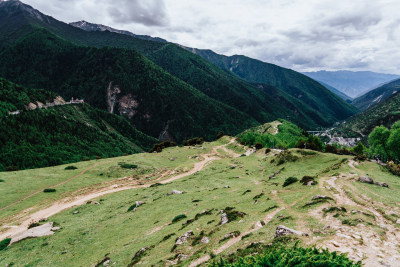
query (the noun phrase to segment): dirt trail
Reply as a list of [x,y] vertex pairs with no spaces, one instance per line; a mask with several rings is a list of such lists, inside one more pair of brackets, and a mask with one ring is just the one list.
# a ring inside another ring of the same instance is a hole
[[[341,186],[335,182],[342,177],[331,177],[325,181],[330,187],[336,189],[332,193],[336,201],[336,206],[349,206],[368,211],[374,215],[376,219],[376,223],[375,228],[361,224],[355,227],[343,225],[341,221],[331,216],[324,217],[322,213],[322,209],[330,205],[324,205],[315,210],[310,211],[309,215],[316,217],[332,227],[336,230],[336,234],[333,238],[322,243],[322,246],[334,251],[339,251],[343,253],[349,253],[350,258],[357,261],[361,259],[366,266],[400,266],[400,254],[398,248],[398,241],[400,237],[399,229],[390,222],[385,219],[374,207],[367,205],[362,205],[355,202],[348,196]],[[380,235],[377,230],[376,226],[385,231]],[[353,162],[348,163],[352,168],[356,169]]]
[[[136,185],[120,186],[117,184],[98,190],[100,191],[92,192],[87,194],[61,200],[56,202],[49,207],[38,211],[25,217],[20,225],[13,227],[0,234],[0,241],[8,237],[17,235],[25,231],[29,225],[31,223],[35,221],[52,216],[62,211],[73,207],[82,205],[93,199],[109,194],[131,189],[144,188],[150,187],[155,182],[142,185]],[[214,147],[211,153],[201,155],[203,160],[194,164],[194,168],[187,172],[159,181],[158,182],[162,184],[169,183],[201,171],[206,165],[215,160],[219,159],[217,150],[223,148],[229,144],[234,143],[234,138],[227,144]],[[62,182],[66,183],[67,181]]]

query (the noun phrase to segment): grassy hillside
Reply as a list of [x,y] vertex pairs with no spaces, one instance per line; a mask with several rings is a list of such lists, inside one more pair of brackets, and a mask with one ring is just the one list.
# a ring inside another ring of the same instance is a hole
[[358,108],[361,110],[366,110],[371,107],[383,101],[394,94],[400,91],[400,79],[390,82],[371,91],[370,91],[363,95],[354,99],[353,104]]
[[399,110],[400,106],[400,94],[396,93],[380,103],[375,105],[363,112],[354,116],[334,127],[334,131],[335,131],[345,136],[353,136],[368,135],[377,126],[383,125],[390,128],[396,121],[400,120],[400,114]]
[[357,109],[344,101],[319,83],[304,75],[289,69],[287,69],[271,64],[243,56],[233,56],[229,57],[217,54],[209,50],[204,50],[194,49],[193,52],[201,56],[216,65],[236,75],[249,82],[268,84],[276,87],[291,95],[299,100],[304,104],[323,114],[326,121],[330,123],[336,120],[344,119],[356,113]]
[[[128,121],[117,116],[92,107],[86,104],[58,106],[33,110],[24,109],[29,103],[46,102],[52,102],[57,94],[43,90],[27,89],[0,78],[0,171],[4,171],[7,167],[14,166],[20,169],[50,166],[71,162],[81,161],[85,158],[106,157],[120,156],[126,153],[130,154],[149,150],[157,140],[140,132],[130,125]],[[21,110],[19,115],[9,115],[8,111]]]
[[[2,210],[0,236],[4,237],[15,228],[7,228],[11,223],[17,226],[31,221],[32,216],[46,216],[46,210],[53,214],[46,220],[61,228],[51,236],[27,239],[11,245],[0,253],[0,264],[31,265],[90,266],[107,261],[116,266],[162,266],[176,262],[180,266],[194,266],[199,263],[212,263],[213,259],[222,258],[228,262],[236,262],[237,258],[249,254],[268,253],[272,248],[269,244],[283,244],[273,236],[278,225],[285,225],[310,236],[292,236],[283,239],[291,246],[298,240],[298,246],[315,246],[346,253],[354,263],[360,260],[368,266],[375,266],[381,262],[390,265],[395,264],[399,254],[396,241],[398,225],[393,222],[398,214],[398,203],[397,198],[400,187],[399,179],[385,171],[377,164],[369,162],[348,164],[349,157],[294,149],[284,152],[292,154],[292,159],[277,166],[276,159],[282,156],[275,151],[268,154],[263,149],[246,157],[239,157],[228,149],[234,146],[238,153],[243,147],[224,138],[218,141],[193,148],[169,148],[158,154],[134,155],[113,160],[77,163],[78,169],[70,173],[61,167],[11,173],[13,177],[0,174],[0,179],[4,180],[1,190],[12,192],[13,200],[8,200],[9,193],[0,195],[2,206],[10,206]],[[286,187],[282,186],[289,176],[300,179],[305,175],[314,177],[318,184],[313,186],[306,186],[296,182]],[[389,184],[389,188],[355,182],[356,177],[367,174]],[[140,169],[128,170],[121,169],[117,162],[137,164]],[[68,182],[55,187],[56,193],[44,193],[40,190],[63,181]],[[194,234],[181,244],[176,245],[177,238],[192,230]],[[54,212],[60,206],[76,203],[80,199],[85,199],[79,205]],[[228,214],[228,223],[220,225],[222,209]],[[16,187],[27,180],[35,188],[22,187],[17,193]],[[146,202],[134,211],[127,211],[136,201]],[[316,195],[331,197],[324,200],[311,200]],[[24,200],[20,200],[36,190],[38,194]],[[174,189],[185,193],[169,195]],[[84,204],[89,200],[95,200],[98,204]],[[144,253],[136,253],[143,248],[147,248]],[[373,206],[369,200],[372,196],[374,200]],[[332,260],[336,257],[327,253]],[[194,167],[197,171],[188,173]],[[23,213],[29,207],[36,207]],[[87,169],[81,176],[76,175]],[[93,195],[92,199],[85,196]]]
[[196,136],[201,136],[207,139],[213,139],[219,131],[235,134],[251,126],[256,125],[256,121],[249,116],[235,109],[209,97],[193,87],[166,72],[138,53],[132,50],[113,48],[93,48],[78,46],[59,38],[43,29],[39,29],[23,38],[13,46],[4,50],[0,55],[0,59],[3,63],[0,67],[0,74],[11,80],[30,87],[43,88],[54,91],[66,98],[74,97],[83,98],[87,102],[95,107],[110,111],[114,108],[114,113],[125,116],[136,128],[145,133],[158,138],[164,133],[164,138],[169,138],[177,141]]
[[299,138],[303,136],[303,130],[297,126],[285,120],[281,119],[273,122],[264,124],[247,130],[237,136],[239,140],[249,146],[253,146],[257,143],[261,143],[265,147],[274,147],[293,148],[298,143]]

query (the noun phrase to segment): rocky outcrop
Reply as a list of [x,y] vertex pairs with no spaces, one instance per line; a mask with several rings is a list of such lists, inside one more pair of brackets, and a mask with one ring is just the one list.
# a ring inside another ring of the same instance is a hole
[[121,92],[121,91],[118,85],[113,86],[113,82],[110,82],[108,87],[107,90],[107,97],[108,111],[113,114],[115,105],[117,102],[118,96]]
[[295,230],[294,230],[282,225],[281,225],[279,226],[278,226],[275,232],[274,238],[277,238],[289,235],[307,236],[309,235]]
[[138,112],[136,111],[139,105],[139,102],[134,99],[131,94],[130,94],[123,96],[119,101],[119,109],[120,115],[128,117],[130,119]]
[[53,227],[53,222],[51,222],[29,229],[22,233],[12,237],[10,244],[10,245],[14,243],[18,242],[27,238],[31,238],[49,236],[53,235],[55,231],[62,229],[59,227]]
[[223,225],[229,222],[228,216],[226,215],[228,214],[222,211],[223,213],[221,215],[221,219],[220,224]]
[[374,180],[370,177],[366,176],[361,176],[363,177],[360,177],[359,176],[358,181],[363,183],[374,184]]
[[333,200],[331,197],[322,195],[315,195],[317,196],[313,196],[312,199],[313,200]]
[[174,190],[171,192],[166,194],[169,196],[170,195],[179,194],[183,194],[183,192],[182,191]]
[[187,240],[188,239],[192,236],[193,236],[193,231],[189,231],[187,232],[180,237],[176,239],[175,245],[179,245],[184,244]]
[[201,240],[201,243],[203,244],[207,244],[211,241],[210,240],[208,237],[203,237]]
[[387,183],[383,182],[374,182],[374,181],[371,177],[365,176],[361,177],[359,177],[358,180],[360,182],[369,184],[373,184],[383,187],[389,187],[389,185]]

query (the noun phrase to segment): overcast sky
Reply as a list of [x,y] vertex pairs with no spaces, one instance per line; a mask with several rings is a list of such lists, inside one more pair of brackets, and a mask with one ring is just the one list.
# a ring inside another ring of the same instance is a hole
[[212,50],[226,55],[241,54],[300,71],[310,71],[323,69],[330,70],[346,69],[351,70],[370,70],[380,72],[400,74],[400,1],[395,0],[190,0],[21,0],[43,12],[65,22],[83,20],[106,25],[119,29],[128,30],[134,33],[161,37],[169,41],[179,43],[186,46]]

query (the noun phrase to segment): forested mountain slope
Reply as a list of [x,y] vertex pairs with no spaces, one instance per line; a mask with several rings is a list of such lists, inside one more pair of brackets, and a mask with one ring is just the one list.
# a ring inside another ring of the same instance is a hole
[[373,90],[355,99],[354,100],[353,104],[361,110],[365,110],[383,101],[394,94],[395,94],[400,91],[400,79],[396,80],[388,83]]
[[[64,104],[63,100],[54,93],[43,90],[27,89],[4,79],[0,78],[0,171],[4,171],[8,167],[14,166],[20,169],[52,166],[65,163],[80,161],[87,158],[120,156],[127,153],[131,154],[139,152],[148,151],[157,140],[142,133],[135,129],[128,121],[123,118],[92,107],[87,104],[73,104],[39,108],[39,106],[46,105],[46,101],[53,104],[55,97],[58,104]],[[8,114],[15,111],[14,115]]]
[[[18,1],[12,1],[0,7],[0,25],[4,25],[0,32],[0,39],[4,39],[3,48],[11,44],[28,32],[33,31],[38,27],[43,27],[63,38],[75,43],[98,47],[110,46],[137,50],[168,72],[183,81],[191,85],[205,94],[232,107],[248,114],[261,123],[281,117],[290,117],[290,120],[295,122],[306,128],[314,128],[320,126],[327,126],[350,115],[354,114],[355,110],[323,87],[316,83],[306,85],[312,87],[319,86],[317,90],[305,90],[309,93],[298,94],[295,92],[304,90],[280,85],[289,81],[284,77],[278,81],[273,74],[265,83],[279,88],[267,92],[258,89],[238,77],[234,74],[223,70],[198,56],[174,44],[143,40],[124,34],[113,33],[108,31],[96,31],[88,32],[56,20]],[[284,93],[289,94],[301,101],[302,105],[295,104],[292,98],[287,98]],[[295,79],[304,76],[292,71],[295,75]],[[323,109],[319,102],[327,104]],[[324,101],[324,98],[329,99],[333,101]],[[285,70],[277,66],[275,67],[280,70]],[[5,34],[2,29],[8,29]]]

